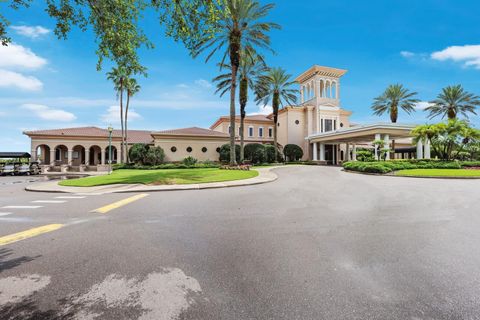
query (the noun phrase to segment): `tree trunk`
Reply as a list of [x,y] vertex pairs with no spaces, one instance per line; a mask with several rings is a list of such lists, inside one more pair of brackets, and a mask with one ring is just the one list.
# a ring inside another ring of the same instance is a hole
[[275,92],[273,96],[272,103],[273,112],[274,124],[274,143],[275,157],[274,162],[278,162],[278,149],[277,136],[277,132],[278,124],[277,126],[278,119],[279,97],[279,93]]
[[127,89],[127,100],[125,112],[125,131],[124,152],[126,160],[125,162],[127,163],[130,162],[128,152],[128,115],[129,107],[130,93]]
[[448,111],[447,115],[449,120],[454,120],[456,117],[456,113],[454,109],[453,108],[449,108]]
[[395,104],[393,104],[390,111],[390,115],[391,121],[392,123],[396,123],[398,118],[398,106]]
[[244,122],[246,114],[245,110],[247,102],[248,96],[248,83],[247,79],[243,78],[240,83],[239,97],[240,105],[240,117],[241,115],[240,124],[240,129],[239,127],[240,133],[240,163],[244,163]]
[[[120,156],[121,162],[123,162],[124,156],[124,147],[123,149],[124,141],[124,126],[123,107],[123,79],[121,79],[120,82],[120,109],[121,129],[121,158]],[[108,160],[111,161],[111,159]]]
[[230,49],[229,56],[230,54],[231,72],[231,81],[230,104],[230,165],[236,165],[235,135],[235,120],[236,122],[235,114],[236,110],[235,105],[235,98],[237,83],[237,75],[240,59],[240,44],[241,34],[238,30],[238,24],[234,28],[235,31],[232,31],[230,38]]

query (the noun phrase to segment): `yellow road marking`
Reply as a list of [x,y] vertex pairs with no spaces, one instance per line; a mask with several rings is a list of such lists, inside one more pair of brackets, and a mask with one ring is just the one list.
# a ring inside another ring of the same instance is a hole
[[0,246],[1,246],[13,243],[22,240],[36,236],[62,228],[65,225],[61,224],[52,224],[43,226],[35,228],[34,228],[6,236],[0,237]]
[[106,213],[114,209],[116,209],[123,206],[148,196],[148,194],[140,194],[121,200],[105,206],[91,211],[91,212],[100,213]]

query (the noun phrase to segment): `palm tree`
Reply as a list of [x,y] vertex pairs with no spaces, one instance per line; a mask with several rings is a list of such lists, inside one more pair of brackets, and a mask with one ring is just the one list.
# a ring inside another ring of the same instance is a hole
[[127,93],[127,99],[125,111],[125,143],[124,141],[125,150],[124,152],[126,156],[128,162],[129,162],[128,147],[128,115],[130,100],[131,97],[140,91],[141,87],[134,78],[126,78],[125,81],[125,89]]
[[418,94],[415,92],[411,92],[400,84],[395,84],[393,85],[389,85],[382,95],[379,96],[374,99],[374,102],[371,107],[374,112],[374,115],[378,115],[380,116],[385,113],[389,113],[390,117],[392,123],[396,123],[398,118],[398,112],[400,108],[409,114],[415,111],[415,106],[420,100],[413,97]]
[[217,51],[224,50],[220,65],[224,65],[228,55],[231,68],[230,105],[230,164],[236,164],[235,147],[235,98],[237,83],[237,73],[239,68],[241,53],[251,57],[255,55],[256,49],[266,49],[270,50],[270,37],[265,33],[274,28],[280,28],[277,24],[258,21],[266,16],[274,6],[273,4],[261,5],[256,0],[225,0],[221,2],[223,6],[219,12],[224,12],[217,21],[213,22],[213,34],[207,34],[199,43],[193,55],[195,57],[208,49],[212,49],[206,59],[206,63]]
[[265,76],[261,77],[257,87],[256,103],[261,103],[265,106],[271,102],[273,111],[274,131],[275,162],[278,158],[277,137],[277,127],[279,107],[296,103],[298,90],[291,89],[291,86],[297,83],[291,80],[291,75],[287,74],[285,70],[281,68],[271,68]]
[[442,89],[442,91],[435,100],[431,101],[431,105],[424,109],[429,112],[429,119],[440,115],[444,118],[446,114],[449,120],[456,119],[459,113],[468,119],[468,113],[476,114],[475,107],[480,105],[480,97],[468,92],[464,91],[461,85],[456,85],[454,86],[448,86]]
[[123,105],[123,95],[125,87],[125,79],[129,77],[124,67],[114,67],[111,71],[107,73],[107,79],[112,81],[114,84],[114,88],[117,93],[117,99],[120,99],[120,112],[121,134],[121,159],[123,163],[125,158],[124,155],[124,151],[125,133],[124,128]]
[[[246,115],[246,105],[248,101],[248,91],[251,90],[256,91],[256,87],[260,77],[268,71],[268,67],[264,63],[262,59],[258,57],[251,57],[243,55],[242,54],[238,71],[238,80],[240,84],[239,92],[240,112],[240,125],[239,129],[240,133],[240,163],[243,163],[244,159],[244,122]],[[220,92],[221,97],[231,89],[231,72],[220,75],[213,79],[213,82],[217,82],[217,88],[216,93]],[[231,71],[230,64],[226,64],[220,67]]]

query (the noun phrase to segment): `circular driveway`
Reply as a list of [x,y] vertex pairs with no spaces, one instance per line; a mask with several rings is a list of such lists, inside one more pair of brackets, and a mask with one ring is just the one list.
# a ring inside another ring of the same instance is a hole
[[[360,175],[342,172],[339,167],[301,166],[276,169],[279,179],[272,183],[243,187],[194,191],[158,192],[87,223],[80,223],[57,231],[49,242],[40,237],[15,244],[7,249],[23,257],[38,256],[30,261],[6,269],[1,277],[13,277],[27,274],[49,278],[49,284],[32,296],[32,312],[50,308],[60,319],[66,299],[69,310],[82,310],[84,316],[99,314],[102,319],[234,319],[480,319],[480,180],[416,179]],[[69,216],[89,217],[88,210],[122,196],[117,194],[93,197],[83,206],[69,207]],[[135,302],[118,300],[118,286],[125,287],[130,297],[139,297]],[[97,305],[98,299],[105,296],[114,301],[109,305]],[[61,217],[65,212],[60,209],[46,212],[51,217]],[[175,311],[166,316],[162,308]],[[161,300],[155,296],[163,288]],[[20,311],[12,307],[9,314]]]

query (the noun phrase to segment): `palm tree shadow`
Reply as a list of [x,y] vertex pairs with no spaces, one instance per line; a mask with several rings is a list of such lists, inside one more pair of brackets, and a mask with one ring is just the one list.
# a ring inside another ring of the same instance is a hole
[[8,304],[1,308],[0,307],[0,311],[1,319],[8,320],[61,320],[73,319],[74,315],[72,311],[67,313],[57,310],[41,310],[38,306],[37,302],[30,298],[18,303],[12,304]]
[[40,257],[42,256],[40,255],[39,255],[31,257],[27,256],[23,256],[15,258],[9,258],[9,256],[13,255],[13,250],[6,248],[2,249],[0,249],[0,273],[7,270],[14,268],[23,264],[26,263],[30,262]]

